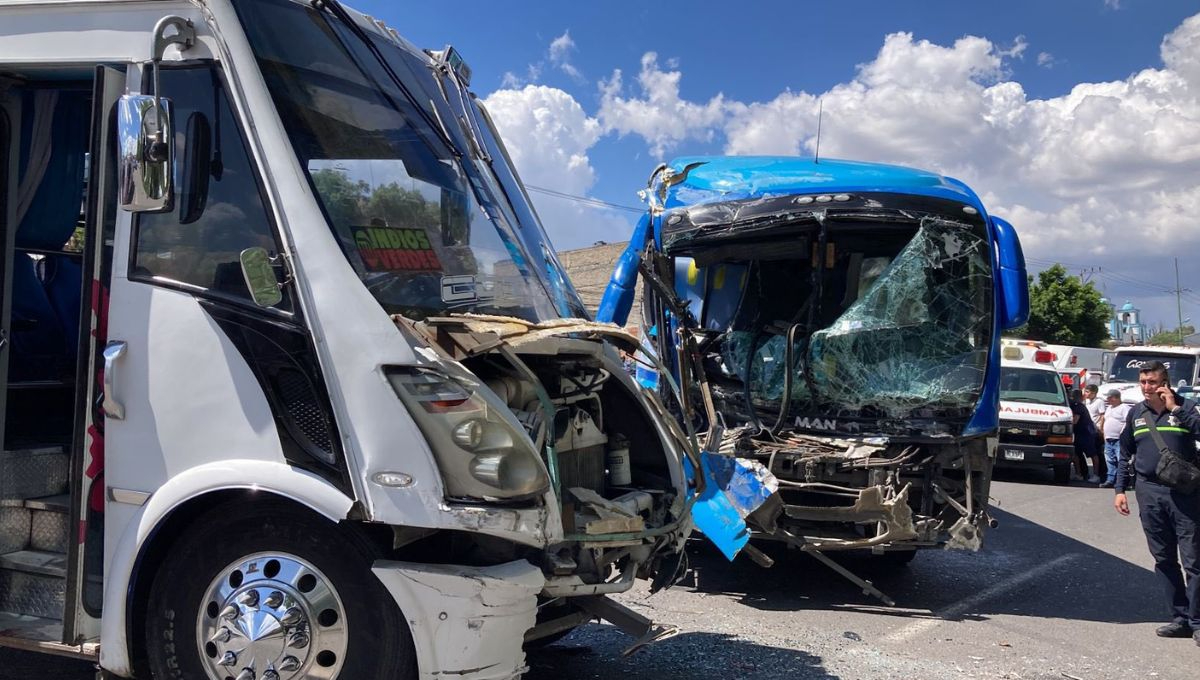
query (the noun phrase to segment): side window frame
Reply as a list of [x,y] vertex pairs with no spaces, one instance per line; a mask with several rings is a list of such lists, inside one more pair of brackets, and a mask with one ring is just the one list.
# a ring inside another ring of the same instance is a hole
[[[262,167],[253,153],[246,123],[230,94],[231,87],[222,64],[211,59],[160,64],[161,72],[205,69],[215,78],[224,96],[223,108],[228,110],[236,128],[226,133],[230,140],[225,144],[230,145],[236,142],[238,152],[243,154],[253,179],[256,194],[265,219],[276,257],[285,258],[284,240],[280,230],[280,219],[268,194]],[[126,275],[129,280],[179,291],[200,298],[223,304],[230,304],[287,320],[298,321],[300,317],[294,281],[290,276],[280,283],[283,299],[278,305],[271,307],[259,307],[248,297],[241,297],[192,283],[161,276],[137,273],[137,261],[140,243],[142,213],[135,213],[132,218]],[[141,88],[144,92],[152,90],[151,69],[144,69]],[[174,122],[176,134],[180,134],[180,121],[177,117]],[[163,97],[170,99],[170,92],[163,91]],[[180,154],[175,162],[182,164],[183,160]],[[185,230],[190,225],[178,225]]]

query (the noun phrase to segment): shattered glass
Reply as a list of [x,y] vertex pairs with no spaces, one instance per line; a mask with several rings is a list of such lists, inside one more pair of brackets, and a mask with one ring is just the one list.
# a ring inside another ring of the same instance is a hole
[[892,417],[902,417],[921,407],[972,407],[980,396],[986,366],[991,317],[991,271],[987,241],[966,225],[926,217],[916,235],[881,274],[876,283],[829,327],[813,334],[808,350],[812,379],[819,399],[855,409],[875,408]]
[[[814,333],[811,338],[797,337],[793,353],[791,399],[801,404],[832,404],[839,410],[869,411],[891,418],[905,418],[921,408],[970,409],[975,405],[982,387],[991,333],[991,272],[987,241],[968,225],[925,217],[913,238],[894,258],[867,258],[861,273],[861,295],[830,326]],[[751,331],[727,331],[720,352],[727,371],[750,383],[755,402],[777,404],[783,399],[786,367],[786,336],[779,334],[757,336]],[[812,395],[803,364],[809,363]]]

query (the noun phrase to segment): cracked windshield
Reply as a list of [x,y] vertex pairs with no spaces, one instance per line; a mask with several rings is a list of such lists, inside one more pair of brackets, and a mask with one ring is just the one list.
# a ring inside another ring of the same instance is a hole
[[786,259],[753,261],[747,266],[747,291],[725,337],[722,361],[731,373],[748,382],[750,396],[757,410],[777,411],[785,391],[791,396],[791,413],[856,412],[863,416],[904,417],[919,409],[932,409],[951,417],[965,417],[976,402],[983,384],[991,331],[991,271],[988,248],[979,228],[927,218],[913,234],[910,227],[853,229],[846,225],[831,226],[827,247],[831,256],[819,273],[817,288],[800,289],[793,296],[770,296],[766,292],[784,285],[809,263]]

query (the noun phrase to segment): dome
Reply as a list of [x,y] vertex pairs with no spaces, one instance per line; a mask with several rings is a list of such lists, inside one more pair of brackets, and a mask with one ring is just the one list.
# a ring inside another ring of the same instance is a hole
[[1121,311],[1137,311],[1130,301],[1126,301],[1124,305],[1121,307]]

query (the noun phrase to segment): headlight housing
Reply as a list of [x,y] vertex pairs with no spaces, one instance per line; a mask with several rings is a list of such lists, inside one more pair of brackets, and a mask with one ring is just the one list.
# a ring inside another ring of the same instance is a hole
[[449,496],[457,498],[516,500],[543,495],[549,487],[549,476],[532,441],[495,395],[463,378],[457,378],[443,372],[423,367],[385,367],[385,373],[389,382],[420,428],[436,458]]
[[1064,435],[1070,433],[1070,424],[1066,423],[1053,423],[1050,428],[1051,434],[1058,435]]

